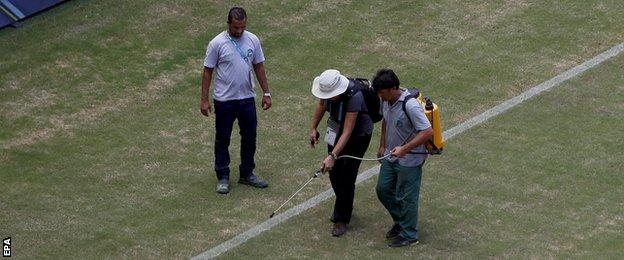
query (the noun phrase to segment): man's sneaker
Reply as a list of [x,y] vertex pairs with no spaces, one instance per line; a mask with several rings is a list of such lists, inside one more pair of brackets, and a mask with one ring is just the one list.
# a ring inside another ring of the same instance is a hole
[[245,179],[239,179],[238,183],[244,184],[245,185],[249,185],[258,188],[266,188],[268,187],[268,183],[255,175],[251,175],[251,176]]
[[389,244],[387,245],[390,247],[399,247],[408,246],[413,244],[417,244],[419,243],[418,239],[412,239],[404,238],[403,236],[399,235]]
[[332,231],[332,236],[337,237],[339,237],[345,234],[347,230],[347,226],[345,223],[341,222],[335,222]]
[[391,228],[386,234],[386,238],[389,239],[394,239],[398,236],[399,236],[401,229],[400,225],[395,223]]
[[225,194],[229,193],[229,181],[227,180],[220,180],[217,186],[216,191],[216,192],[221,194]]

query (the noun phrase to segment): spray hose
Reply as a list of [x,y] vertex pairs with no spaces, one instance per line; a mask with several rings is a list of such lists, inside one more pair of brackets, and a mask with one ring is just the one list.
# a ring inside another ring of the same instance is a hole
[[349,155],[342,155],[337,157],[337,159],[345,158],[349,158],[364,161],[377,161],[382,160],[391,156],[391,154],[389,154],[382,157],[376,158],[362,158]]
[[[323,170],[321,169],[316,172],[306,183],[293,194],[281,205],[274,211],[272,213],[269,218],[272,218],[275,214],[278,211],[293,198],[315,178],[319,177],[323,175]],[[336,160],[343,158],[349,158],[364,161],[377,161],[382,160],[391,156],[391,154],[389,154],[382,157],[376,158],[362,158],[354,156],[348,155],[344,155],[338,156]]]

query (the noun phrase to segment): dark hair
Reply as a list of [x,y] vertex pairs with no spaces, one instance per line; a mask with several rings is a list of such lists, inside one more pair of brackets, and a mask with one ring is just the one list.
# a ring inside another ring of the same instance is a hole
[[400,82],[397,76],[392,69],[381,69],[379,70],[378,70],[372,82],[372,86],[375,91],[378,92],[383,89],[397,88],[400,86]]
[[239,21],[244,20],[247,18],[246,11],[241,7],[233,7],[229,10],[228,17],[228,23],[231,23],[233,19]]

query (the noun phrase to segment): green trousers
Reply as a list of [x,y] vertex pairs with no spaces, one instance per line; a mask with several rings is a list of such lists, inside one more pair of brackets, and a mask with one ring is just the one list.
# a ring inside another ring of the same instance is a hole
[[422,164],[416,167],[407,167],[401,166],[398,162],[391,162],[387,160],[383,160],[381,167],[376,190],[378,198],[390,214],[395,224],[399,224],[401,228],[400,236],[410,239],[418,239],[418,203],[422,172]]

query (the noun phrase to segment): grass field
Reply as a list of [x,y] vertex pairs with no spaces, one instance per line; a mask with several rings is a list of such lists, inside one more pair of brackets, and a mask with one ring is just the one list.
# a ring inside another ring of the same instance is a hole
[[334,239],[329,234],[332,225],[328,220],[333,202],[327,202],[249,241],[238,248],[224,254],[222,258],[291,257],[362,259],[361,258],[481,258],[485,257],[506,258],[602,258],[617,259],[624,256],[622,245],[624,238],[624,208],[622,187],[624,179],[621,175],[624,163],[612,158],[623,158],[622,139],[617,133],[623,126],[624,102],[624,57],[620,57],[589,73],[518,107],[499,117],[453,140],[453,147],[464,148],[450,150],[441,158],[429,160],[423,180],[423,190],[420,210],[421,244],[403,251],[386,247],[385,233],[392,223],[388,214],[375,196],[376,177],[359,186],[356,192],[358,199],[350,231],[344,239]]
[[[198,114],[201,66],[207,41],[225,28],[226,12],[234,4],[220,1],[69,1],[31,19],[21,29],[0,29],[0,179],[0,236],[12,236],[14,256],[21,258],[189,258],[217,245],[265,220],[317,168],[325,149],[308,150],[306,141],[314,100],[309,91],[312,79],[326,68],[336,68],[349,75],[370,77],[380,67],[394,68],[404,85],[418,85],[442,107],[444,127],[449,128],[624,41],[623,1],[304,1],[243,1],[249,16],[248,29],[261,38],[267,60],[265,65],[274,97],[274,107],[259,114],[257,172],[272,184],[262,191],[234,184],[231,193],[224,197],[214,193],[213,152],[214,121]],[[570,257],[597,256],[622,258],[624,229],[622,159],[624,119],[624,58],[618,57],[450,141],[444,155],[428,161],[424,177],[420,221],[423,245],[397,250],[387,250],[382,235],[390,221],[375,196],[373,179],[358,187],[354,220],[345,239],[333,239],[329,233],[329,201],[226,253],[225,257],[389,257]],[[311,184],[291,205],[301,202],[330,187],[326,178]],[[239,139],[234,133],[231,153],[237,155]],[[368,156],[372,156],[378,142],[373,141]],[[239,160],[233,155],[234,170]]]

